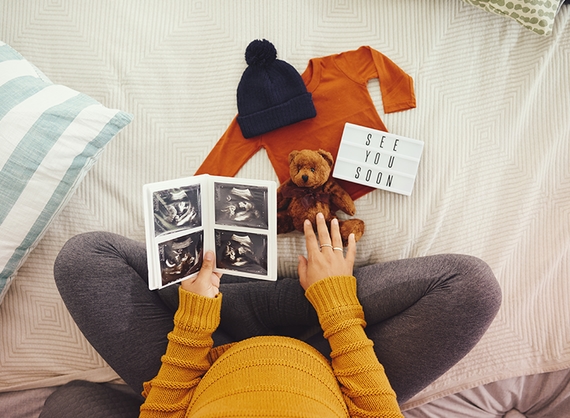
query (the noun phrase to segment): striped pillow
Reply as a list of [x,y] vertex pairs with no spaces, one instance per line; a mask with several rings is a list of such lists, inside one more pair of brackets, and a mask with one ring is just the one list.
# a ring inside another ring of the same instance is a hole
[[41,72],[7,44],[0,42],[0,304],[16,272],[32,249],[36,246],[54,217],[61,210],[84,176],[96,161],[104,147],[116,134],[132,120],[132,116],[119,110],[108,109],[88,96],[61,85],[52,84]]

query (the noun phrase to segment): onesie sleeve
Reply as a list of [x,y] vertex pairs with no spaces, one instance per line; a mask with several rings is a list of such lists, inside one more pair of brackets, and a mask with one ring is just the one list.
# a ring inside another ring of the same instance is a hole
[[357,83],[365,84],[371,79],[378,77],[379,81],[383,104],[385,113],[391,113],[410,109],[416,107],[416,101],[413,83],[413,79],[392,61],[387,57],[369,46],[363,46],[356,50],[349,51],[339,54],[335,58],[335,63],[340,70]]
[[260,139],[245,139],[235,117],[225,132],[208,155],[194,175],[206,174],[232,177],[236,175],[241,167],[256,153],[263,147]]

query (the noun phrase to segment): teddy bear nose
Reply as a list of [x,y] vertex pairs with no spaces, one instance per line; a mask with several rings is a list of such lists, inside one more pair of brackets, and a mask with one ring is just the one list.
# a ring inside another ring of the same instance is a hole
[[305,182],[307,182],[309,177],[307,176],[309,175],[302,175],[302,178],[303,182],[307,183]]

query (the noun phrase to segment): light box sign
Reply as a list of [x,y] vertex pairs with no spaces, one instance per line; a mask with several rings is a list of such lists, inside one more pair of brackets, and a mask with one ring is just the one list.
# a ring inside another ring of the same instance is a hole
[[424,145],[422,141],[393,134],[349,123],[346,123],[343,132],[333,174],[334,178],[340,179],[409,196],[412,192]]

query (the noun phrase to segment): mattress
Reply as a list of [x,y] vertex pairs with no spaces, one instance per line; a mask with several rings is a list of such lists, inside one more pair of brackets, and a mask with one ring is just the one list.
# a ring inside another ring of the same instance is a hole
[[[514,21],[458,1],[315,1],[291,0],[282,2],[238,1],[137,0],[85,2],[35,0],[21,2],[0,0],[0,40],[14,47],[53,81],[85,93],[107,106],[133,114],[133,121],[110,143],[20,269],[0,306],[0,392],[60,385],[74,379],[112,382],[119,378],[84,338],[67,312],[53,281],[53,261],[65,241],[77,233],[103,229],[144,241],[142,184],[193,175],[237,113],[236,87],[245,68],[244,51],[250,40],[266,38],[277,47],[278,57],[303,72],[309,59],[369,46],[384,54],[414,79],[417,108],[384,115],[378,79],[367,86],[379,113],[390,132],[425,142],[412,194],[407,196],[378,189],[356,200],[357,217],[365,221],[367,230],[358,246],[357,265],[441,253],[463,253],[480,257],[492,267],[503,289],[503,303],[499,314],[481,341],[464,359],[404,406],[408,409],[452,393],[502,379],[570,368],[569,300],[570,246],[570,119],[567,115],[570,107],[570,9],[564,5],[557,14],[550,34],[540,36]],[[278,237],[279,275],[295,277],[297,255],[304,251],[300,233]],[[265,151],[261,150],[243,166],[237,176],[278,180]]]

